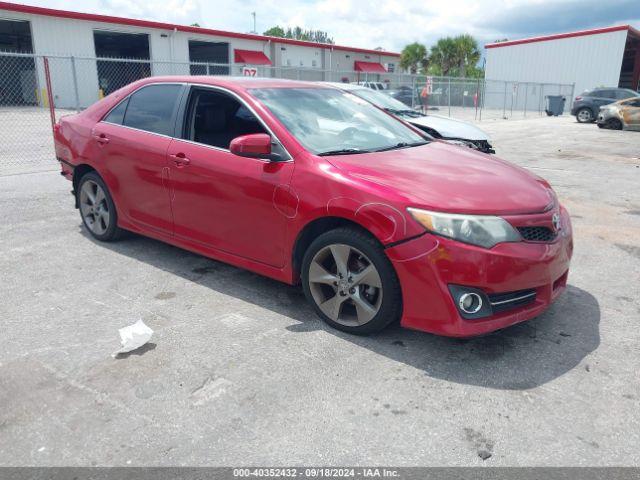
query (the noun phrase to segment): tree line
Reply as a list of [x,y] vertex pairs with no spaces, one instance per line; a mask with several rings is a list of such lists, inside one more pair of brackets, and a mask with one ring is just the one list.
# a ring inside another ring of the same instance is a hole
[[483,77],[484,71],[477,66],[480,59],[480,50],[477,42],[470,34],[464,34],[453,37],[441,38],[429,49],[418,41],[403,47],[399,63],[401,68],[414,74],[418,73],[438,76]]
[[[480,59],[480,50],[477,42],[470,34],[463,34],[453,37],[445,37],[438,40],[430,49],[418,42],[407,45],[402,50],[399,64],[400,68],[414,74],[425,74],[437,76],[452,76],[476,78],[484,76],[484,71],[477,66]],[[319,30],[305,29],[298,26],[285,28],[278,26],[274,26],[265,31],[264,35],[276,37],[330,44],[334,44],[334,40],[327,32]]]
[[319,43],[334,44],[333,38],[329,36],[327,32],[319,30],[303,29],[298,26],[292,28],[290,27],[285,29],[279,26],[274,26],[265,31],[263,35],[284,38],[307,41]]

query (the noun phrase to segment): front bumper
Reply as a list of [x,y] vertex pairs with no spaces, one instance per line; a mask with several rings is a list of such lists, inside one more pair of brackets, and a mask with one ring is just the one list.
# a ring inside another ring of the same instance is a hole
[[[565,290],[573,246],[570,220],[567,211],[561,208],[562,229],[554,241],[549,243],[523,242],[498,244],[490,250],[429,234],[424,235],[386,250],[397,272],[401,285],[403,297],[403,311],[401,326],[451,337],[469,337],[488,333],[539,316]],[[525,304],[498,311],[487,317],[476,319],[463,319],[450,292],[451,285],[468,287],[480,290],[490,296],[511,292],[535,290],[535,298]]]

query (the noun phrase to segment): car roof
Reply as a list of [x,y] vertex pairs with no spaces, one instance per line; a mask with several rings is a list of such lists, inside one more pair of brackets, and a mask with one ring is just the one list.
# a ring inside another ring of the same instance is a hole
[[361,85],[348,83],[336,82],[316,82],[316,84],[337,88],[343,90],[349,91],[354,90],[363,90],[368,88]]
[[259,88],[313,88],[324,87],[320,82],[313,82],[271,78],[239,76],[204,76],[179,75],[175,76],[166,76],[148,77],[137,82],[140,85],[152,83],[191,83],[223,87],[235,90],[245,90]]
[[585,92],[590,92],[602,90],[618,90],[630,92],[637,94],[639,93],[633,90],[628,88],[614,87],[595,87],[590,89],[589,89]]

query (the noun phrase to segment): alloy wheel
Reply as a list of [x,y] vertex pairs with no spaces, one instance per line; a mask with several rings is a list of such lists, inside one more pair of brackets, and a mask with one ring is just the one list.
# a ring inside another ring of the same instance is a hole
[[371,260],[356,248],[345,244],[331,244],[319,250],[312,259],[309,267],[308,278],[309,288],[314,301],[325,315],[337,323],[347,326],[361,326],[371,321],[379,311],[382,303],[383,292],[380,274]]
[[92,180],[88,180],[83,183],[80,192],[80,208],[83,220],[88,228],[96,235],[103,235],[109,227],[110,223],[110,215],[109,208],[103,188],[97,183]]
[[586,122],[584,123],[591,121],[592,117],[591,111],[587,109],[583,109],[578,112],[578,119],[582,122]]

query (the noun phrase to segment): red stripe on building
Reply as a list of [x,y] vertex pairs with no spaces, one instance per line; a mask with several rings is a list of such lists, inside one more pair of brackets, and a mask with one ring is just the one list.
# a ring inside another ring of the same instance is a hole
[[517,40],[493,43],[485,45],[485,48],[496,48],[531,43],[562,39],[576,37],[587,36],[626,30],[639,34],[639,32],[629,25],[621,25],[619,26],[614,26],[603,28],[564,33],[545,36],[535,37]]

